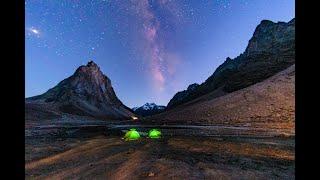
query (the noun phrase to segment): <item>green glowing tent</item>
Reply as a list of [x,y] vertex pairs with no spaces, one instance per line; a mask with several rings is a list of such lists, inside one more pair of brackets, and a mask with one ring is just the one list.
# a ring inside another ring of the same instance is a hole
[[140,136],[139,132],[134,129],[131,129],[127,132],[126,133],[124,137],[124,138],[126,141],[131,140],[136,140],[140,138]]
[[149,131],[148,136],[150,138],[160,138],[161,136],[161,132],[160,131],[156,129],[153,129]]

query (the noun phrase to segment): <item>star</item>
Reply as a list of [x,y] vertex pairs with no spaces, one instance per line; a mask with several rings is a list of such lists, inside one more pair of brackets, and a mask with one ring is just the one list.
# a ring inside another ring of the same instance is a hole
[[40,34],[39,30],[35,29],[36,28],[31,27],[29,30],[33,33],[37,35]]

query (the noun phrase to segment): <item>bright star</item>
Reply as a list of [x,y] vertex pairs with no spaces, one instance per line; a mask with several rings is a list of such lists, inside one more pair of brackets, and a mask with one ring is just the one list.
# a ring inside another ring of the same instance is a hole
[[30,29],[29,27],[29,31],[36,35],[39,35],[40,33],[41,32],[37,29],[33,27],[31,27]]

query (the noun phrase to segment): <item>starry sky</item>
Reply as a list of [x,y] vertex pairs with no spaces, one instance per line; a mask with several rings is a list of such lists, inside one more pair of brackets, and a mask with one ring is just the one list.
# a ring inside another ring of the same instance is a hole
[[25,96],[29,97],[41,94],[53,87],[62,80],[72,75],[76,68],[92,60],[98,64],[105,75],[111,79],[113,87],[119,99],[129,107],[140,106],[147,102],[153,102],[160,105],[166,105],[176,92],[186,89],[189,84],[195,83],[201,83],[207,79],[222,62],[228,57],[234,58],[244,51],[257,25],[264,19],[271,20],[275,22],[282,21],[288,22],[295,17],[295,0],[25,0],[25,44],[26,82]]

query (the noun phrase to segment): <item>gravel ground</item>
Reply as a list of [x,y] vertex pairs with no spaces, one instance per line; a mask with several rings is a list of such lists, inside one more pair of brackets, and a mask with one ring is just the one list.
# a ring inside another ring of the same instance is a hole
[[295,165],[294,157],[295,151],[294,137],[289,138],[283,137],[264,138],[216,137],[167,136],[160,139],[154,139],[142,138],[136,141],[124,141],[121,136],[109,135],[86,134],[85,136],[74,138],[66,137],[62,138],[46,137],[39,138],[30,136],[26,138],[26,166],[26,179],[43,179],[45,178],[56,179],[143,179],[147,178],[162,179],[294,179]]

